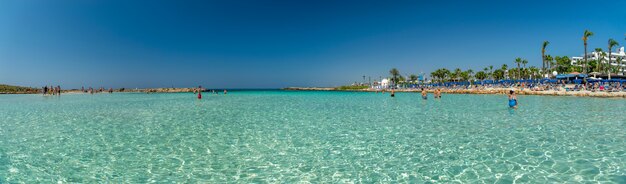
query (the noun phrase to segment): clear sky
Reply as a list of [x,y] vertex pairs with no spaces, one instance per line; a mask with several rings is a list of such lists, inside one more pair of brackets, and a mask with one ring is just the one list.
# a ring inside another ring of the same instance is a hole
[[488,65],[500,66],[505,63],[512,67],[515,57],[527,58],[530,65],[541,66],[541,42],[547,40],[551,41],[547,54],[577,56],[583,54],[582,33],[587,28],[596,34],[589,39],[589,49],[600,47],[606,50],[607,40],[612,37],[624,46],[626,29],[626,1],[428,1],[302,0],[280,1],[260,0],[188,1],[132,0],[1,0],[0,5],[0,83],[28,86],[59,85],[65,88],[96,87],[187,87],[201,85],[208,88],[272,88],[294,86],[335,86],[362,80],[363,75],[375,78],[387,76],[390,68],[397,67],[403,75],[429,72],[441,67],[479,70]]

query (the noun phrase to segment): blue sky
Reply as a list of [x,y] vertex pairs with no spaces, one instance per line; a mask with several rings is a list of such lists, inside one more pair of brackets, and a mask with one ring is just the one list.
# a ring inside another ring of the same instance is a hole
[[528,59],[530,65],[541,66],[540,46],[543,40],[550,40],[548,55],[580,56],[583,51],[581,36],[587,28],[596,34],[589,41],[589,49],[600,47],[606,50],[607,39],[612,38],[626,45],[626,1],[381,1],[333,1],[329,0],[301,1],[238,0],[234,1],[162,1],[158,0],[134,1],[90,1],[76,0],[42,1],[4,0],[0,2],[0,83],[28,86],[59,84],[65,88],[96,87],[185,87],[201,85],[210,88],[272,88],[292,86],[335,86],[362,80],[363,75],[375,77],[387,76],[390,68],[396,67],[405,75],[431,71],[441,67],[479,70],[488,65],[500,66],[503,62],[511,66],[516,56]]

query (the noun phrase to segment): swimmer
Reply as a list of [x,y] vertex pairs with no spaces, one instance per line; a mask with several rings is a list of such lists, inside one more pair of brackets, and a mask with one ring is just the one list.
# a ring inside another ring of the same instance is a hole
[[439,87],[437,90],[437,98],[441,98],[441,90]]
[[391,97],[395,97],[395,91],[393,88],[391,91],[391,96],[390,94]]
[[426,100],[427,100],[427,92],[423,89],[425,88],[421,88],[421,94],[423,99]]
[[510,108],[512,108],[517,109],[518,101],[517,103],[517,98],[515,93],[514,90],[510,90],[510,93],[508,95],[509,102],[508,103]]
[[200,85],[197,90],[198,92],[197,98],[200,99],[202,98],[201,91],[202,91],[202,87]]

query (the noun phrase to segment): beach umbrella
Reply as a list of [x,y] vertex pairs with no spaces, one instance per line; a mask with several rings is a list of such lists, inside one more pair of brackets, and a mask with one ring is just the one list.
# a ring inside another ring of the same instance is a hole
[[590,73],[589,74],[589,75],[593,75],[594,78],[596,78],[596,75],[602,74],[598,72],[592,72]]

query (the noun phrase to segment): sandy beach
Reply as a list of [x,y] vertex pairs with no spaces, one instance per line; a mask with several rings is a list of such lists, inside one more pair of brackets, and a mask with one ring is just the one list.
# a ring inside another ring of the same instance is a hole
[[[534,95],[557,96],[568,96],[591,97],[614,98],[626,98],[626,92],[615,92],[593,91],[567,91],[564,89],[558,91],[554,90],[536,91],[528,89],[508,88],[495,88],[473,89],[448,89],[442,88],[442,93],[457,94],[507,94],[510,90],[514,90],[520,95]],[[359,90],[339,90],[335,88],[321,87],[308,88],[304,87],[291,87],[289,88],[285,88],[282,90],[303,91],[344,91],[367,92],[371,92],[382,91],[379,89],[371,89],[371,88]],[[421,92],[421,89],[413,88],[407,89],[396,89],[395,92]],[[429,93],[433,93],[435,91],[432,89],[425,90]],[[391,91],[387,89],[386,92]]]

